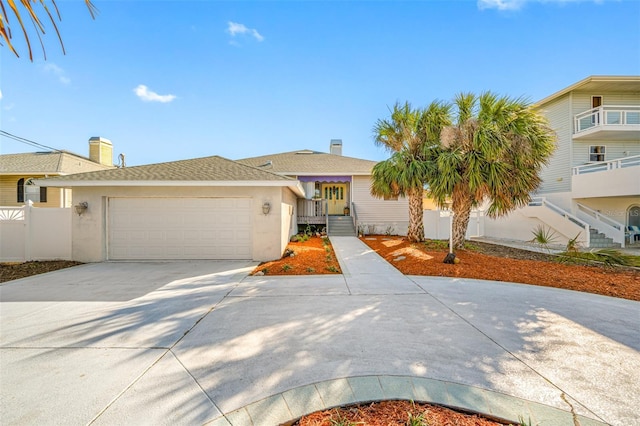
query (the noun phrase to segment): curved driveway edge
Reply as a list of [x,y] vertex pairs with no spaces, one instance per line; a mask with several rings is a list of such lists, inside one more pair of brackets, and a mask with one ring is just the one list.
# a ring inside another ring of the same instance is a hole
[[[543,287],[475,280],[402,276],[357,239],[331,238],[337,255],[346,266],[344,275],[301,277],[247,277],[254,264],[245,262],[157,262],[89,264],[0,285],[0,418],[6,424],[155,424],[203,424],[242,412],[269,415],[272,401],[289,401],[288,409],[300,411],[298,394],[321,395],[326,406],[361,398],[360,388],[375,389],[374,378],[385,395],[410,395],[421,383],[436,394],[444,385],[449,405],[458,405],[456,398],[494,410],[506,398],[518,407],[520,400],[537,420],[540,410],[555,409],[578,416],[583,426],[591,420],[617,425],[637,424],[637,408],[640,404],[640,337],[637,332],[640,303],[625,300]],[[438,395],[414,399],[440,402]],[[268,424],[269,418],[255,419],[255,424]]]
[[294,420],[314,412],[352,404],[386,400],[406,400],[429,403],[469,412],[482,413],[496,419],[505,420],[518,425],[521,418],[528,424],[551,425],[573,425],[576,419],[581,426],[601,426],[605,423],[578,415],[574,416],[569,412],[496,392],[455,383],[418,377],[402,376],[360,376],[334,379],[295,388],[269,397],[227,414],[206,424],[209,426],[268,425],[289,424]]

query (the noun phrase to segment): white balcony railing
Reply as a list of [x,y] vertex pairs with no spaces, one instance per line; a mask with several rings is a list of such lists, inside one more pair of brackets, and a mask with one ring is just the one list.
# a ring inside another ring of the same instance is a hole
[[591,109],[579,114],[574,117],[574,135],[596,127],[601,128],[605,128],[609,126],[620,128],[620,126],[640,126],[640,106],[603,106]]
[[636,155],[612,160],[576,166],[572,168],[572,175],[579,175],[589,173],[607,171],[636,166],[640,166],[640,155]]

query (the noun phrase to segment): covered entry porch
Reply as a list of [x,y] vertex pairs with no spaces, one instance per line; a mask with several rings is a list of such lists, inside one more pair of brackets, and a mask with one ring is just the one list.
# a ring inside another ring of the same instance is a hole
[[309,176],[305,177],[298,177],[305,191],[306,198],[297,200],[297,219],[298,225],[320,225],[325,227],[328,233],[333,218],[348,216],[350,224],[355,230],[355,215],[354,208],[351,198],[351,186],[352,180],[351,176],[334,176],[328,177]]

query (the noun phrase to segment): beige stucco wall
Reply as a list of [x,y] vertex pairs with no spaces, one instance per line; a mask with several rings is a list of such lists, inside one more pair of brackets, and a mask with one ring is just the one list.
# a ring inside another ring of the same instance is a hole
[[575,202],[586,206],[613,220],[626,226],[628,223],[628,217],[629,209],[634,206],[640,206],[640,196],[634,197],[609,197],[580,199],[575,199]]
[[297,197],[289,188],[283,188],[282,191],[281,214],[281,252],[284,252],[289,241],[290,236],[297,233]]
[[[93,188],[75,187],[73,191],[73,205],[85,201],[90,205],[82,216],[73,215],[72,230],[72,259],[84,262],[94,262],[107,260],[107,224],[108,198],[113,197],[248,197],[253,200],[252,238],[253,250],[253,261],[265,261],[280,258],[286,246],[283,242],[283,235],[288,234],[288,230],[282,230],[283,216],[284,210],[288,214],[289,208],[283,209],[288,203],[282,202],[284,192],[289,190],[278,187],[103,187]],[[273,208],[267,216],[262,213],[263,202],[269,202]]]

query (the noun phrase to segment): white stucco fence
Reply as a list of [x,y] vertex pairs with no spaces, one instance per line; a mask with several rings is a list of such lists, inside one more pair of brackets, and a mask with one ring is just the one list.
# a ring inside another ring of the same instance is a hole
[[35,208],[30,204],[20,207],[0,207],[0,261],[7,262],[18,262],[36,260],[71,260],[71,225],[72,213],[70,208]]

